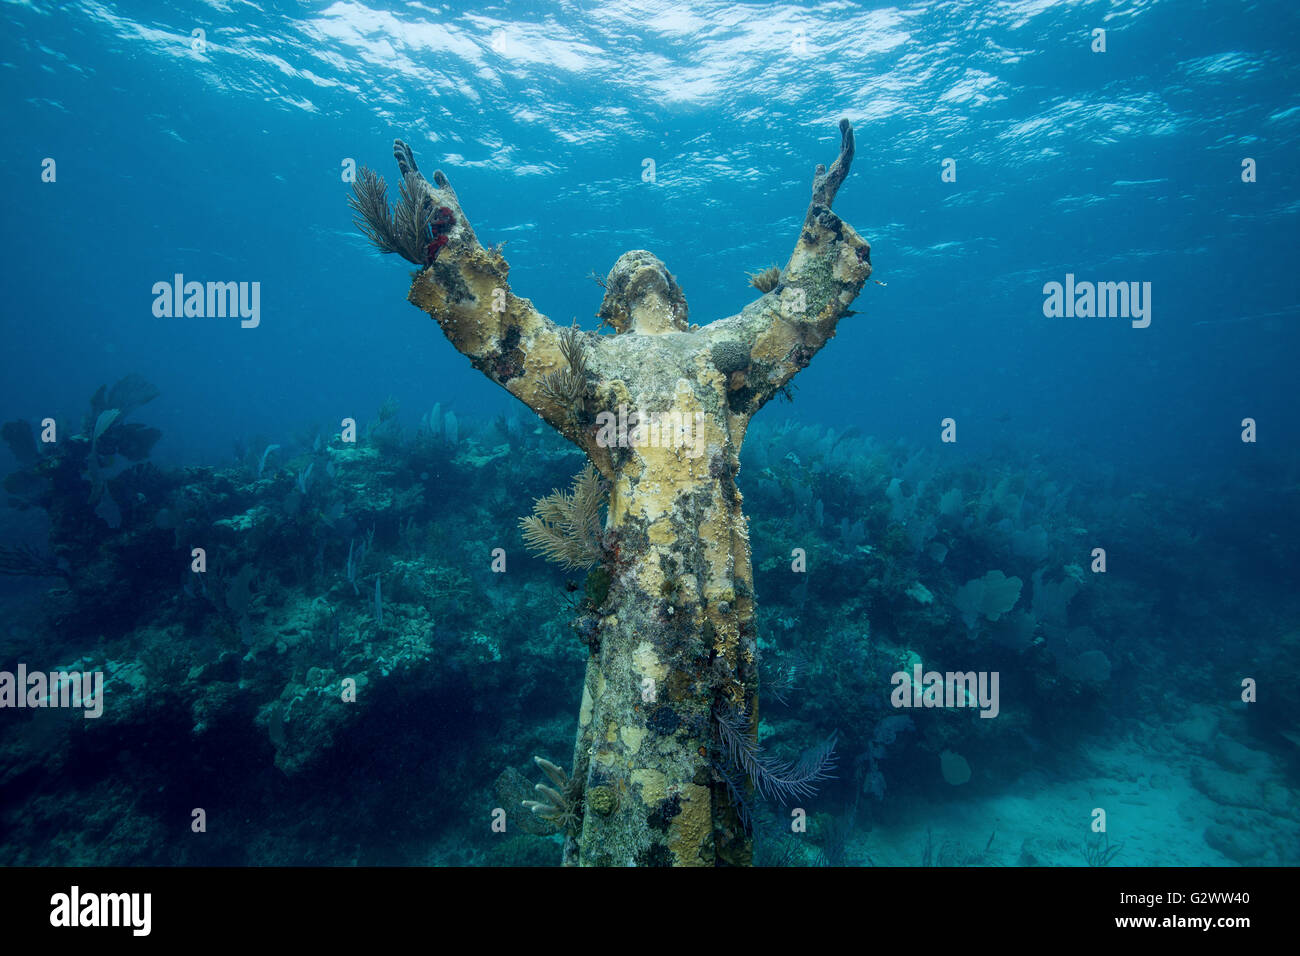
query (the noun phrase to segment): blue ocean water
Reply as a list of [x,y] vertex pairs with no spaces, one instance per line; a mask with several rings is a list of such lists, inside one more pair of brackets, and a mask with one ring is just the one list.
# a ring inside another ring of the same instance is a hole
[[[445,171],[483,244],[503,242],[513,289],[557,322],[595,330],[601,278],[627,249],[655,252],[684,289],[695,324],[735,314],[756,296],[745,273],[785,263],[798,237],[816,164],[835,159],[840,117],[853,121],[858,152],[834,210],[870,242],[874,272],[833,340],[797,378],[793,401],[762,410],[738,480],[750,512],[760,608],[775,659],[800,646],[815,675],[852,622],[872,654],[1002,669],[1039,690],[1033,706],[1003,700],[1005,735],[922,727],[891,742],[898,780],[873,785],[883,706],[848,710],[861,689],[802,687],[821,703],[772,717],[794,738],[841,730],[840,774],[826,801],[822,859],[902,865],[942,862],[1080,865],[1094,807],[1112,807],[1117,865],[1296,863],[1300,553],[1300,431],[1294,383],[1300,331],[1295,274],[1300,206],[1300,10],[1287,2],[968,2],[767,4],[633,0],[605,3],[10,2],[0,5],[5,294],[0,417],[92,436],[91,394],[134,372],[159,392],[130,418],[162,431],[147,460],[159,470],[240,468],[285,485],[256,500],[192,476],[193,494],[161,490],[147,521],[168,539],[162,552],[143,545],[96,573],[170,582],[131,601],[102,597],[108,580],[0,577],[11,626],[0,638],[0,667],[150,658],[152,698],[172,690],[185,702],[177,733],[206,725],[189,685],[223,660],[186,577],[179,527],[222,494],[293,519],[313,506],[327,520],[306,538],[221,516],[241,542],[208,617],[230,616],[242,564],[256,566],[249,629],[270,628],[275,608],[323,601],[361,617],[374,597],[341,576],[376,513],[380,530],[365,570],[397,581],[425,549],[447,559],[388,600],[431,609],[423,639],[492,649],[444,663],[456,681],[424,708],[445,731],[420,772],[456,780],[458,807],[487,807],[499,771],[570,747],[585,650],[568,634],[563,667],[529,657],[509,614],[562,634],[558,570],[528,563],[528,588],[490,578],[480,554],[578,465],[553,449],[481,485],[449,456],[409,515],[396,494],[357,517],[304,470],[343,418],[396,420],[409,436],[452,413],[485,454],[494,418],[536,420],[453,349],[432,320],[406,302],[411,265],[376,252],[350,221],[351,174],[366,164],[396,183],[392,139],[409,142],[424,172]],[[348,832],[349,801],[325,796],[315,811],[341,832],[247,849],[139,849],[148,834],[186,832],[193,786],[152,768],[176,797],[142,809],[130,839],[10,827],[5,862],[503,862],[476,831],[439,819],[422,845]],[[310,698],[312,662],[304,659],[229,681],[218,736],[254,733],[265,749],[240,766],[254,791],[278,772],[312,795],[324,789],[284,758],[286,733],[268,701]],[[1006,658],[984,655],[995,620],[908,616],[955,602],[960,587],[996,569],[1023,581],[1021,610],[1073,566],[1085,594]],[[153,493],[143,477],[119,520],[29,506],[0,515],[0,541],[68,560],[66,548],[109,551]],[[258,319],[156,315],[156,284],[184,281],[258,283]],[[1146,316],[1045,315],[1051,283],[1136,283]],[[809,581],[814,597],[774,575],[802,534],[824,543],[823,564],[868,563]],[[23,783],[7,814],[60,790],[7,727],[6,767]],[[1039,650],[1077,643],[1107,657],[1110,676],[1047,693],[1068,662]],[[482,688],[525,687],[491,738],[469,732]],[[895,579],[870,566],[888,528],[919,531]],[[262,643],[294,658],[293,637],[233,635],[244,666]],[[338,733],[303,762],[360,760]],[[940,753],[969,755],[969,783],[938,775]],[[111,766],[79,782],[68,805],[113,782]],[[417,720],[396,690],[385,719]],[[76,613],[46,593],[53,583],[77,593]],[[0,448],[0,472],[22,472],[22,454]],[[107,747],[144,760],[127,731]],[[42,728],[45,754],[75,745]],[[1094,546],[1108,549],[1105,581],[1091,566]],[[1259,684],[1259,702],[1243,702],[1243,678]],[[933,601],[904,596],[919,581]]]

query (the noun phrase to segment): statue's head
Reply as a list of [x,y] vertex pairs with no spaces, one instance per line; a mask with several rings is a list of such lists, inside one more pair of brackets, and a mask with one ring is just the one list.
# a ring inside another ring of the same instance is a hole
[[658,258],[646,250],[633,250],[622,255],[611,270],[605,282],[606,292],[597,316],[620,333],[631,331],[646,334],[659,334],[676,331],[686,331],[688,310],[684,295],[674,278]]

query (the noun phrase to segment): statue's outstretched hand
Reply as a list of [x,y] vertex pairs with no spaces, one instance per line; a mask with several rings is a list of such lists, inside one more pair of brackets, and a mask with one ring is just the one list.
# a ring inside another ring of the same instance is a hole
[[[400,172],[404,178],[408,172],[419,174],[419,170],[411,147],[397,138],[394,142],[394,156],[398,164]],[[433,184],[440,189],[450,189],[450,183],[440,169],[434,171]]]
[[813,194],[813,205],[820,204],[831,207],[839,188],[849,172],[855,154],[855,141],[851,122],[846,118],[841,118],[839,125],[841,136],[841,146],[840,153],[828,172],[824,165],[818,164],[815,171]]

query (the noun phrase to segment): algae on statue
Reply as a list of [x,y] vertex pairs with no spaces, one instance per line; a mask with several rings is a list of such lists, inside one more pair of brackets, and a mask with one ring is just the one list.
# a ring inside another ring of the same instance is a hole
[[365,169],[351,200],[358,224],[383,251],[396,251],[419,266],[407,298],[436,320],[449,340],[474,366],[526,404],[587,454],[609,489],[608,515],[599,542],[596,595],[572,773],[538,763],[560,790],[543,785],[534,811],[566,822],[565,862],[589,865],[749,865],[753,846],[742,816],[755,783],[760,792],[806,795],[829,767],[829,744],[799,764],[761,764],[754,742],[758,718],[758,667],[750,548],[737,477],[741,447],[751,415],[782,391],[828,340],[871,273],[868,243],[830,209],[855,154],[852,126],[842,119],[840,154],[830,168],[816,167],[812,198],[789,260],[770,289],[736,315],[701,326],[689,325],[686,297],[657,257],[640,249],[621,256],[608,276],[599,316],[615,333],[604,335],[560,327],[509,288],[507,260],[478,242],[445,175],[423,180],[409,148],[398,140],[394,151],[403,177],[401,202],[390,215],[382,179]]

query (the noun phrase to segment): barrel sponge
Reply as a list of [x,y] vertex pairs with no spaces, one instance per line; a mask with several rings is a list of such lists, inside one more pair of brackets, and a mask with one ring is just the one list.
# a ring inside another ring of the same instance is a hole
[[981,578],[972,579],[956,591],[953,602],[961,613],[964,621],[969,629],[974,629],[981,614],[989,621],[996,621],[1005,613],[1011,610],[1017,602],[1024,582],[1018,577],[1007,577],[1001,570],[991,570]]

